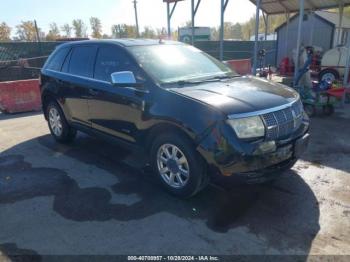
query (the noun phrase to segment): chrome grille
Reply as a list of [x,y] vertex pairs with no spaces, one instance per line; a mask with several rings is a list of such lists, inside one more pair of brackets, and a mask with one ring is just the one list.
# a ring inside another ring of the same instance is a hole
[[302,121],[302,116],[303,108],[302,104],[300,100],[294,103],[289,107],[284,109],[269,113],[263,114],[262,117],[265,123],[267,129],[266,134],[266,140],[274,140],[286,137],[299,127]]

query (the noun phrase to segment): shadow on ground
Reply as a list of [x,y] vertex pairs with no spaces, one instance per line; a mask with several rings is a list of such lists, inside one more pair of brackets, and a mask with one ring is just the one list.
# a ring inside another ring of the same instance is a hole
[[[140,199],[132,204],[114,204],[110,202],[112,196],[109,190],[100,187],[80,188],[75,180],[59,167],[52,168],[34,167],[19,154],[22,143],[0,154],[0,205],[41,196],[54,196],[53,209],[64,218],[76,221],[105,221],[113,219],[120,221],[139,220],[163,212],[167,212],[181,218],[197,221],[203,221],[208,228],[216,232],[227,233],[231,229],[242,226],[247,227],[250,233],[267,240],[275,249],[298,249],[304,254],[308,253],[313,239],[319,230],[319,206],[314,194],[304,180],[292,170],[283,175],[288,177],[270,185],[238,185],[228,179],[218,185],[211,185],[206,189],[196,196],[188,200],[180,200],[164,192],[153,175],[146,170],[142,170],[126,164],[124,160],[130,157],[130,153],[126,151],[96,139],[82,135],[71,145],[67,146],[58,144],[48,135],[28,141],[23,144],[32,143],[34,150],[41,150],[37,142],[53,151],[86,163],[94,165],[115,175],[119,182],[111,187],[113,193],[127,196],[135,193]],[[211,241],[207,236],[202,236],[207,242]]]
[[9,261],[14,262],[38,262],[42,261],[41,256],[34,251],[26,249],[22,249],[18,247],[17,246],[16,244],[12,243],[7,243],[3,244],[0,244],[0,261],[5,262]]

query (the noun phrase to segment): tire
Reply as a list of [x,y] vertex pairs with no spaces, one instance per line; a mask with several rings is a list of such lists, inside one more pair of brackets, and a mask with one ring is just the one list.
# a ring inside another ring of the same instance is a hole
[[319,80],[320,82],[324,80],[328,82],[334,82],[334,80],[339,80],[340,77],[338,72],[336,70],[330,69],[325,69],[319,73]]
[[76,135],[76,130],[69,126],[63,113],[63,112],[60,107],[57,103],[52,101],[53,102],[50,102],[46,108],[46,113],[48,121],[48,125],[52,136],[54,137],[57,142],[64,143],[68,143],[74,140],[74,139]]
[[191,142],[186,136],[176,133],[168,133],[157,137],[153,142],[151,149],[151,162],[154,173],[158,178],[165,189],[172,194],[182,198],[188,198],[194,195],[204,188],[209,182],[207,171],[206,164],[194,147]]

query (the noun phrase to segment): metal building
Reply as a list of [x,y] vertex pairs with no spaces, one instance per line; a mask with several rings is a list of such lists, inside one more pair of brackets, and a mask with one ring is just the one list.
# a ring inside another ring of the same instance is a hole
[[[339,24],[340,19],[338,13],[323,11],[317,11],[304,14],[302,25],[303,30],[301,34],[301,44],[305,46],[311,45],[321,47],[324,52],[338,45],[345,44],[346,42],[348,32],[350,32],[350,19],[343,17],[341,27]],[[287,56],[292,59],[293,55],[292,50],[297,48],[295,39],[297,39],[299,14],[297,14],[290,19],[289,24],[287,22],[276,28],[277,36],[277,49],[276,64],[279,65],[282,59]]]

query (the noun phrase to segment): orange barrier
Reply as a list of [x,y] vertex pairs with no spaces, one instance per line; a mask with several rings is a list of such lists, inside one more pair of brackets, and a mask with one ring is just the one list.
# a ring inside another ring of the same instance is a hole
[[251,59],[243,59],[239,60],[231,60],[225,61],[231,68],[232,69],[236,72],[241,75],[244,75],[251,74],[252,67],[251,64]]
[[41,99],[38,79],[33,79],[29,80],[24,80],[4,82],[0,82],[0,110],[6,113],[14,113],[30,111],[37,111],[41,110]]

